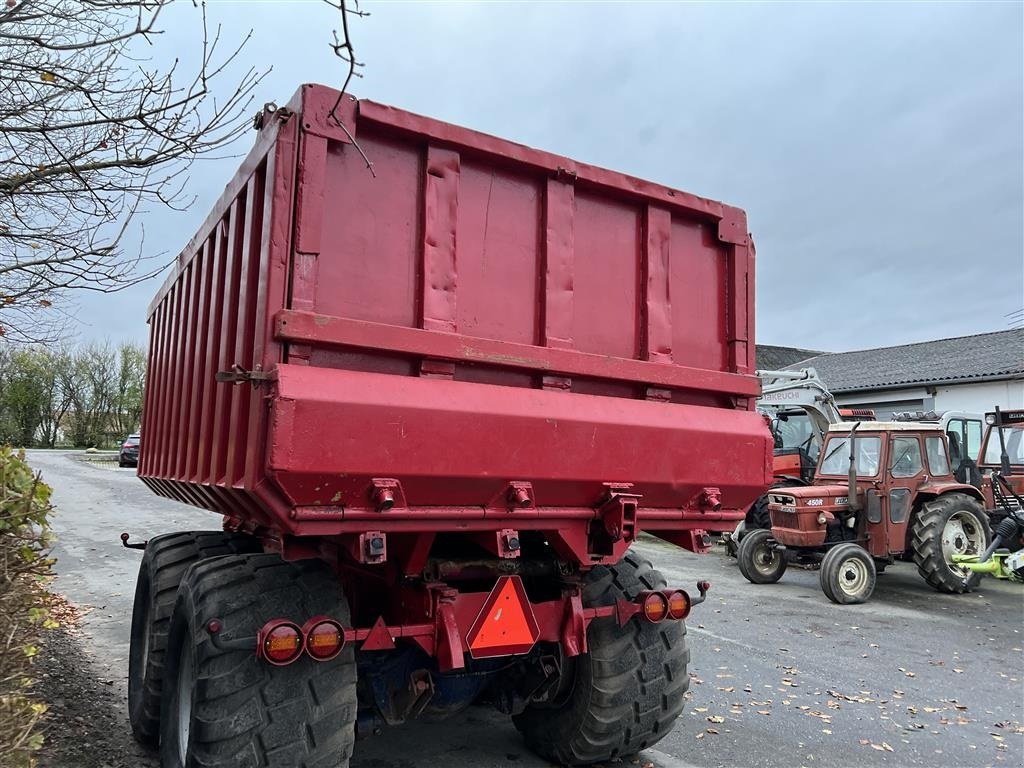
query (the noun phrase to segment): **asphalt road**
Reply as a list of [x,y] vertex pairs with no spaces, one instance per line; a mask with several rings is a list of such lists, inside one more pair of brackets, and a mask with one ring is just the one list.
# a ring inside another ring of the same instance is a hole
[[[637,763],[646,768],[681,768],[687,766],[952,766],[1024,765],[1024,588],[989,580],[974,595],[948,596],[931,591],[909,563],[894,566],[883,574],[870,604],[838,607],[819,591],[816,573],[791,569],[778,585],[750,586],[721,549],[703,558],[650,540],[636,545],[664,571],[671,584],[688,587],[704,576],[714,585],[706,603],[696,608],[688,623],[693,661],[690,700],[674,731]],[[54,588],[84,610],[81,638],[93,674],[106,679],[124,701],[132,595],[140,553],[122,548],[118,536],[124,529],[140,540],[168,531],[218,528],[217,516],[153,496],[130,471],[90,464],[69,454],[32,451],[28,460],[54,488],[57,577]],[[444,724],[409,724],[359,744],[352,768],[487,768],[548,765],[527,752],[507,718],[484,708],[475,708]],[[139,757],[140,768],[155,766],[157,761]]]

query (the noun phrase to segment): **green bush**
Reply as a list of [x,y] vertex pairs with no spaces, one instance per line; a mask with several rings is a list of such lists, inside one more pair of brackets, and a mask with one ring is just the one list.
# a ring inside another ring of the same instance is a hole
[[40,632],[56,625],[50,618],[43,581],[49,574],[52,561],[47,558],[49,532],[47,519],[50,511],[50,490],[25,462],[24,454],[0,445],[0,765],[11,768],[30,768],[36,764],[34,756],[44,741],[37,726],[47,707],[32,696],[32,662],[37,653]]

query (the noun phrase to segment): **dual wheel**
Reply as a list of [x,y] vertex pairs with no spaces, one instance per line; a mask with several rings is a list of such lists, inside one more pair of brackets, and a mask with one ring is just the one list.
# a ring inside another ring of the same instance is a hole
[[206,627],[216,618],[226,639],[254,638],[263,622],[271,617],[329,615],[347,624],[349,617],[347,603],[332,572],[319,561],[284,562],[275,554],[262,554],[258,539],[225,532],[193,532],[157,537],[149,541],[140,568],[133,613],[129,673],[129,716],[134,735],[141,743],[159,747],[161,768],[225,767],[234,766],[347,766],[355,742],[356,668],[353,649],[347,648],[331,661],[318,662],[305,655],[283,668],[256,659],[255,648],[235,649],[215,645]]
[[[140,567],[132,624],[129,679],[129,710],[132,729],[139,742],[159,747],[162,768],[225,768],[246,765],[274,768],[289,766],[347,768],[354,747],[357,710],[355,652],[351,646],[331,661],[318,662],[304,655],[284,668],[257,659],[253,648],[239,649],[213,642],[206,626],[216,618],[226,640],[253,637],[267,617],[328,615],[350,626],[349,609],[334,572],[318,561],[283,562],[277,555],[261,553],[257,539],[221,531],[158,536],[149,542]],[[563,673],[571,676],[556,704],[530,706],[513,720],[529,747],[552,762],[565,765],[586,765],[631,756],[666,736],[681,711],[689,683],[686,629],[681,620],[652,624],[635,620],[620,628],[612,617],[592,622],[588,631],[589,653],[576,657]],[[583,588],[585,606],[613,605],[620,599],[634,600],[641,592],[666,588],[665,578],[645,560],[629,553],[620,563],[592,569]]]

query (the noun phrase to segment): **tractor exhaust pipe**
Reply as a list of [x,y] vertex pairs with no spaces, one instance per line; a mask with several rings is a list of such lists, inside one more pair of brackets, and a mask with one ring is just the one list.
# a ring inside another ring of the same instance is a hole
[[1005,437],[1003,432],[1002,417],[999,406],[995,406],[995,427],[998,434],[1000,449],[1000,469],[1003,476],[1012,474],[1010,462],[1005,443]]
[[850,432],[850,446],[848,476],[848,504],[850,509],[855,512],[859,510],[860,505],[858,500],[856,478],[857,480],[856,453],[855,447],[856,437],[856,432],[860,425],[859,421],[852,425]]

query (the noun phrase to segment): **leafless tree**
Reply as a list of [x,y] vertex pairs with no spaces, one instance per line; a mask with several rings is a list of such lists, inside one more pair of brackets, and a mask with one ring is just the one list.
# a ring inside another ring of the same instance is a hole
[[225,48],[220,29],[209,29],[203,3],[197,7],[196,64],[189,72],[177,58],[165,66],[159,62],[160,16],[172,0],[0,0],[0,335],[17,342],[50,339],[58,328],[62,298],[71,290],[116,291],[161,271],[166,257],[144,256],[136,238],[128,235],[134,217],[148,205],[182,207],[191,202],[183,193],[187,170],[197,158],[218,154],[245,129],[253,90],[263,75],[252,67],[238,75],[239,54],[248,37]]

